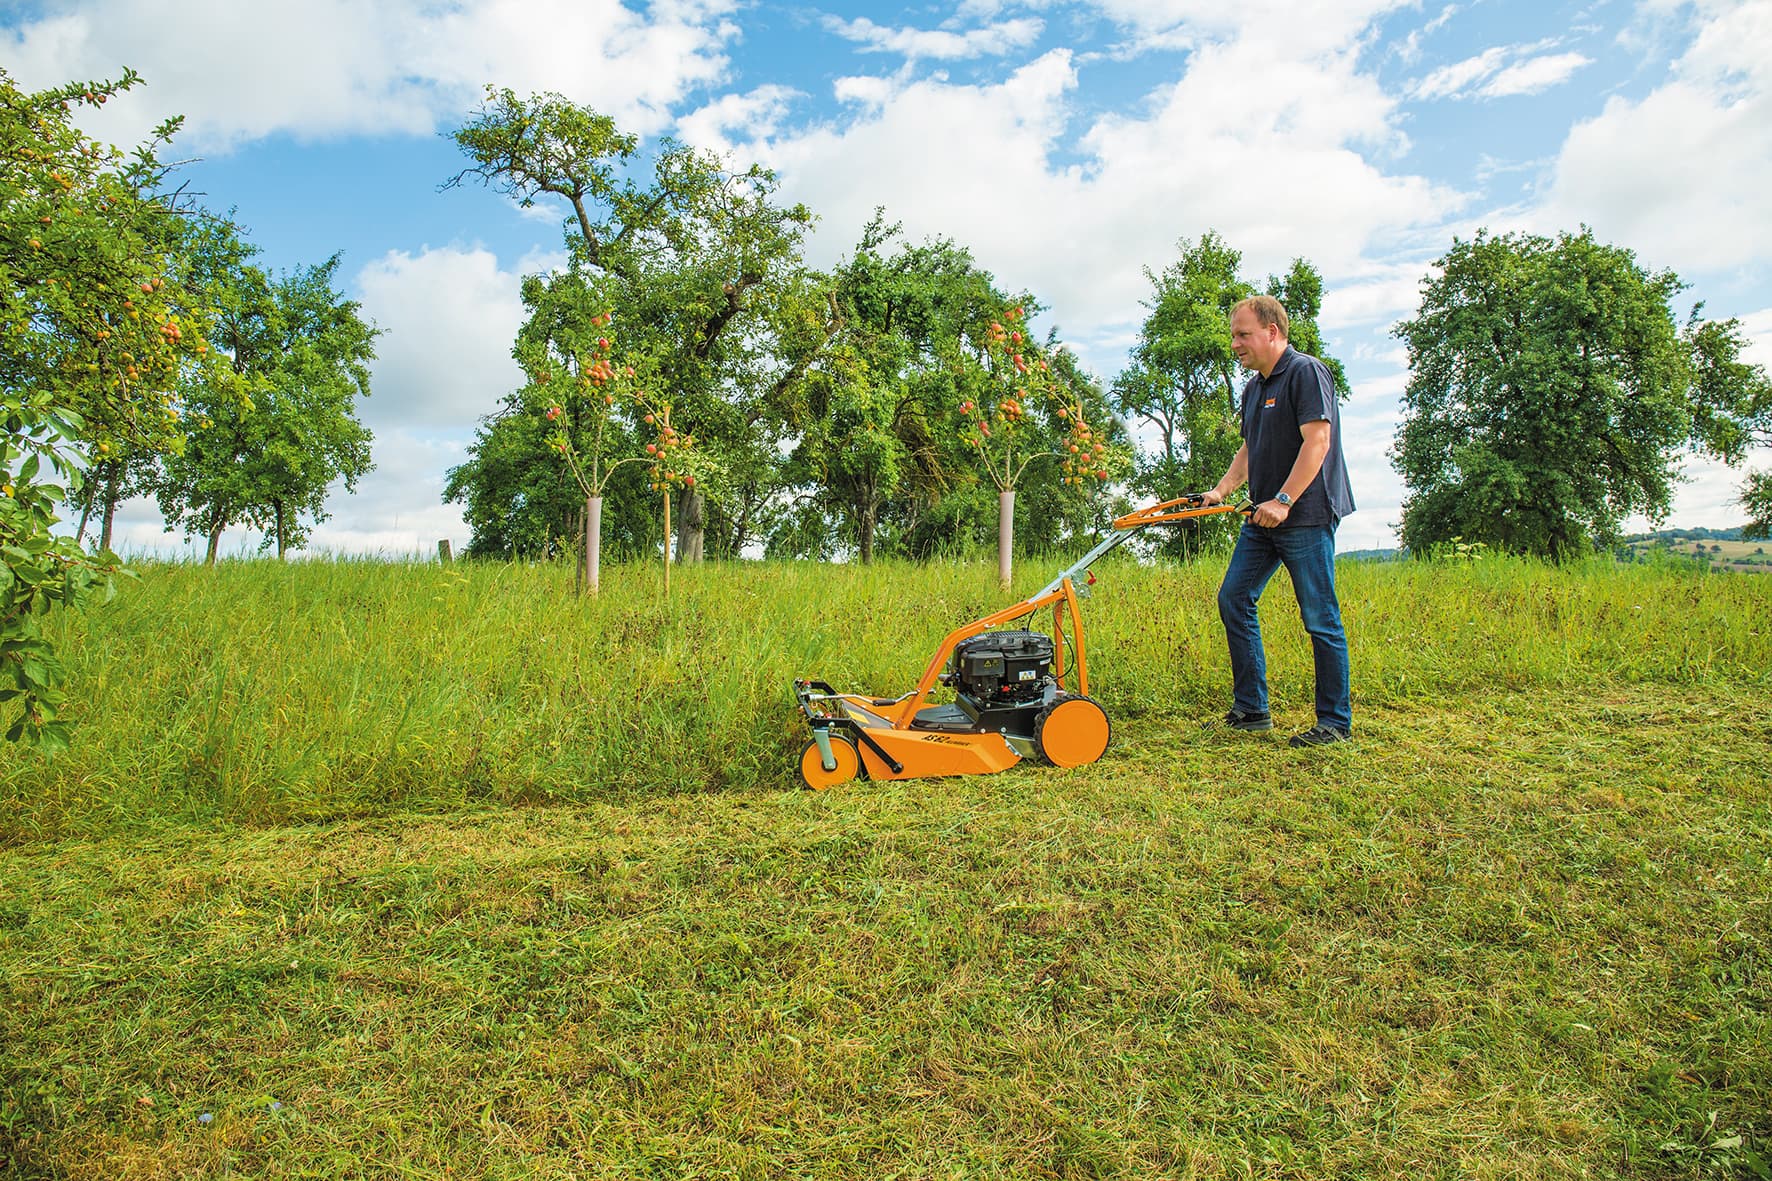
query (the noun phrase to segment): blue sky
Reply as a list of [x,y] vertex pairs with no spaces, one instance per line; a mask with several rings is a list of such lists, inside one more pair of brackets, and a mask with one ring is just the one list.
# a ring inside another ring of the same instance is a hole
[[[1408,373],[1390,327],[1413,312],[1419,283],[1453,239],[1483,228],[1551,233],[1587,224],[1652,267],[1677,270],[1709,315],[1741,318],[1759,363],[1772,359],[1772,1],[1418,4],[1357,0],[1235,9],[1219,0],[971,0],[924,6],[685,0],[648,6],[611,0],[79,0],[0,3],[0,63],[27,87],[140,71],[148,84],[106,108],[94,132],[126,145],[171,113],[188,119],[173,152],[212,209],[234,209],[273,268],[311,264],[343,251],[342,280],[384,332],[364,418],[375,429],[377,469],[314,535],[318,549],[406,554],[468,537],[457,508],[440,502],[445,470],[463,459],[475,424],[519,378],[508,351],[519,319],[518,278],[557,259],[560,210],[524,210],[479,188],[439,189],[463,162],[447,138],[490,83],[524,93],[551,90],[596,107],[651,143],[664,134],[778,170],[785,195],[819,214],[810,261],[827,266],[848,251],[877,204],[914,237],[953,237],[1008,286],[1027,286],[1049,307],[1043,317],[1105,382],[1120,371],[1144,313],[1145,269],[1162,270],[1182,239],[1217,229],[1258,277],[1305,256],[1326,276],[1325,338],[1354,381],[1343,433],[1360,510],[1341,527],[1342,549],[1392,545],[1403,490],[1386,459]],[[1738,473],[1690,461],[1671,525],[1739,524]],[[124,547],[163,549],[178,542],[146,502],[127,505],[118,522]]]

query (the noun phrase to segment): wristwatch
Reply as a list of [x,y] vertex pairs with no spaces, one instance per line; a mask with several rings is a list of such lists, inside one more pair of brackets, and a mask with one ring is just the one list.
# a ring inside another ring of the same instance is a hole
[[1290,507],[1293,503],[1292,497],[1284,491],[1279,491],[1274,498],[1280,504]]

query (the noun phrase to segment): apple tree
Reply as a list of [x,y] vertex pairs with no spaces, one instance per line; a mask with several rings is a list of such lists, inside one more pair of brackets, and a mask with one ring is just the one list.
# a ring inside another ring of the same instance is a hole
[[[530,379],[513,400],[546,403],[543,417],[553,426],[547,444],[560,456],[584,498],[583,588],[593,595],[599,591],[604,492],[625,464],[643,464],[650,492],[664,494],[665,520],[663,534],[669,536],[669,498],[696,487],[697,458],[692,452],[694,438],[674,427],[672,405],[657,377],[658,366],[652,358],[617,357],[613,311],[595,311],[595,294],[580,287],[581,273],[567,272],[545,277],[533,275],[524,281],[524,300],[533,311],[520,332],[516,355]],[[623,412],[639,418],[645,430],[634,433],[624,429]],[[651,435],[640,449],[634,434]]]
[[5,737],[53,750],[67,743],[61,665],[40,630],[39,619],[51,609],[109,595],[120,564],[108,551],[87,555],[74,538],[54,533],[69,488],[78,486],[87,467],[128,449],[153,451],[176,446],[179,435],[176,377],[185,364],[199,364],[207,347],[192,322],[189,301],[174,278],[172,251],[177,236],[178,202],[162,191],[167,171],[155,154],[177,128],[177,120],[162,125],[151,140],[128,155],[90,140],[72,121],[77,108],[100,106],[140,81],[135,74],[27,93],[0,69],[0,467],[0,699],[18,709]]
[[776,523],[770,552],[829,557],[845,547],[869,564],[882,544],[898,549],[924,510],[975,477],[970,455],[957,446],[950,423],[964,397],[956,363],[969,326],[986,321],[1003,299],[965,250],[944,239],[887,250],[901,230],[875,212],[853,254],[829,276],[810,277],[796,323],[778,334],[787,355],[786,372],[778,384],[775,404],[795,442],[789,457],[789,481],[798,491],[792,508]]
[[[482,420],[465,463],[449,470],[445,499],[463,503],[472,532],[468,553],[480,556],[546,555],[584,542],[588,573],[595,579],[603,552],[629,557],[656,550],[662,533],[655,477],[645,446],[659,415],[642,404],[644,390],[656,388],[656,366],[627,348],[600,280],[582,269],[525,276],[520,289],[526,314],[512,351],[524,375],[524,384],[502,397],[499,408]],[[596,530],[596,555],[589,554],[592,528]]]
[[1088,385],[1078,380],[1080,371],[1055,365],[1056,342],[1049,340],[1043,348],[1029,336],[1027,323],[1030,298],[998,310],[976,342],[975,351],[968,357],[972,394],[959,408],[961,440],[975,451],[977,467],[998,493],[998,560],[1000,585],[1008,587],[1013,571],[1016,492],[1029,466],[1043,459],[1057,459],[1062,485],[1080,490],[1108,480],[1120,463],[1119,452],[1109,450],[1109,431],[1091,423]]
[[[563,206],[567,273],[600,296],[581,315],[610,308],[622,324],[624,344],[636,355],[656,359],[656,388],[670,392],[677,429],[697,438],[708,480],[676,488],[680,560],[697,560],[711,535],[715,552],[735,553],[742,544],[746,489],[773,478],[778,450],[768,400],[777,378],[770,312],[799,274],[801,240],[812,216],[803,206],[777,203],[775,174],[760,167],[733,169],[707,153],[664,139],[646,168],[638,162],[639,143],[606,116],[550,93],[523,98],[511,91],[489,88],[483,105],[453,136],[471,163],[446,184],[479,181],[527,206],[549,200]],[[451,476],[451,487],[469,498],[478,497],[483,441]],[[499,430],[500,415],[487,428]]]

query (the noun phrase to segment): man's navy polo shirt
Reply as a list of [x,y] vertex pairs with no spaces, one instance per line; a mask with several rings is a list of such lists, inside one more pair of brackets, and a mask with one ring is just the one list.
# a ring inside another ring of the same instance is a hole
[[1301,423],[1327,420],[1331,427],[1330,446],[1319,471],[1295,502],[1283,527],[1332,525],[1355,510],[1343,456],[1338,408],[1331,376],[1323,363],[1288,346],[1268,376],[1253,375],[1242,394],[1241,432],[1248,449],[1248,483],[1251,502],[1258,504],[1270,500],[1281,490],[1293,468],[1302,444]]

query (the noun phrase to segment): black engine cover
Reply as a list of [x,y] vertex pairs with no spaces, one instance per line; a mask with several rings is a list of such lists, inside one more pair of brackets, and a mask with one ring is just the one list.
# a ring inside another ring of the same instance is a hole
[[950,685],[985,707],[1034,702],[1041,698],[1054,653],[1051,636],[1028,630],[1009,630],[983,633],[960,642],[955,648],[950,661]]

